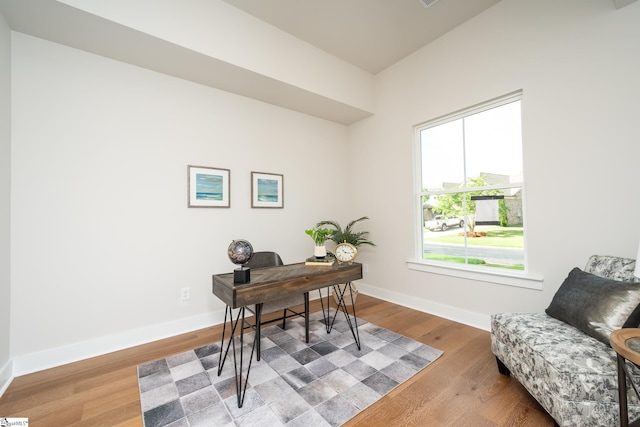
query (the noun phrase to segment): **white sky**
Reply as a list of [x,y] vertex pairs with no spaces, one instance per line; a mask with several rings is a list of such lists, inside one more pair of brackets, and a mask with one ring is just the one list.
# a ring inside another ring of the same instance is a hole
[[443,182],[451,182],[460,183],[464,181],[464,169],[466,164],[467,177],[477,177],[481,172],[508,175],[517,175],[522,173],[522,151],[520,101],[516,101],[465,118],[433,127],[420,131],[422,156],[422,186],[429,189],[440,188]]

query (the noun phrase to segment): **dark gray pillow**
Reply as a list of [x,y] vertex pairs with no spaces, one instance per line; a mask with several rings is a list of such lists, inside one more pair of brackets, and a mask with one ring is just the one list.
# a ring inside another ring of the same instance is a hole
[[571,325],[607,344],[612,331],[624,327],[637,327],[640,322],[640,283],[636,282],[621,282],[600,277],[583,271],[574,267],[554,296],[552,302],[546,310],[547,314]]

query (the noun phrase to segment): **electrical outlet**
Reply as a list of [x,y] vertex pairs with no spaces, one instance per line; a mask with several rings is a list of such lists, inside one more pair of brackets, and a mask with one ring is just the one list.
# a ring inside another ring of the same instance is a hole
[[369,272],[369,268],[368,264],[363,264],[362,267],[363,273],[367,273]]
[[184,302],[185,301],[190,299],[190,288],[188,287],[183,287],[181,290],[181,298]]

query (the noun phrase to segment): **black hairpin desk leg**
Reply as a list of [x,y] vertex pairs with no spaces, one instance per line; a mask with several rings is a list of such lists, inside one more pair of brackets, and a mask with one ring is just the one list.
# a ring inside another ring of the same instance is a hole
[[[320,300],[322,306],[323,316],[325,323],[327,333],[330,333],[333,327],[339,309],[342,308],[343,313],[352,333],[355,342],[359,351],[361,347],[357,321],[355,304],[352,291],[351,282],[344,284],[344,288],[340,289],[340,285],[333,285],[332,287],[338,301],[338,308],[331,319],[329,292],[327,294],[326,310],[321,296]],[[353,319],[351,319],[344,297],[348,288],[349,292],[350,300],[352,303]]]
[[[244,335],[245,307],[240,308],[234,321],[233,317],[232,309],[227,305],[225,311],[225,317],[221,342],[221,349],[218,370],[218,376],[220,376],[230,348],[232,346],[238,407],[241,408],[243,404],[253,357],[258,339],[259,334],[254,332],[254,339],[251,350],[245,376],[242,375],[244,366],[244,354],[243,350],[244,344]],[[256,321],[259,324],[261,317],[262,304],[257,304],[255,313]],[[229,321],[230,333],[225,350],[225,341],[227,325],[227,318]],[[239,348],[236,348],[236,342],[234,336],[237,329],[239,329]],[[237,327],[240,323],[240,328]]]

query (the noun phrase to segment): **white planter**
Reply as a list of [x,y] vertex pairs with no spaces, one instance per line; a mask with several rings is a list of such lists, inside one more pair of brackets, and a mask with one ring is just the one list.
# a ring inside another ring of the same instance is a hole
[[322,258],[326,257],[327,252],[326,251],[326,247],[325,245],[321,245],[321,246],[316,245],[314,251],[314,256],[317,258]]

